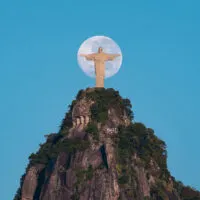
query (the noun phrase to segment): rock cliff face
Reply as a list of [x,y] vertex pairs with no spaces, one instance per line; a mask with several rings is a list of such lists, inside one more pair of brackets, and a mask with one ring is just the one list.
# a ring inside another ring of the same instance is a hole
[[129,99],[122,99],[117,91],[110,89],[89,89],[78,92],[77,99],[73,101],[63,121],[59,132],[51,134],[46,136],[47,142],[41,145],[39,151],[29,157],[30,161],[24,174],[21,179],[21,183],[14,200],[98,200],[130,200],[134,199],[139,200],[173,200],[200,199],[200,193],[189,187],[185,187],[181,182],[177,182],[169,173],[166,162],[167,155],[165,143],[156,137],[153,130],[140,123],[133,122],[133,114],[131,110],[131,105]]

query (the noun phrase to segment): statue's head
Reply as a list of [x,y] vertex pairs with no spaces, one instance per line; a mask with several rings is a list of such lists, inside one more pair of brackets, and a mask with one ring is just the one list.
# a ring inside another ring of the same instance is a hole
[[101,47],[98,48],[98,53],[99,53],[103,52],[103,48]]

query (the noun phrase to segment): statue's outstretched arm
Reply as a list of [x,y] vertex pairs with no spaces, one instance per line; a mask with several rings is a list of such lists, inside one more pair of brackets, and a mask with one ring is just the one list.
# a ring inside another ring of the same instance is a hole
[[107,60],[113,60],[117,57],[122,56],[119,54],[108,54],[107,56]]
[[88,60],[94,60],[94,58],[95,54],[80,54],[78,55],[84,57]]

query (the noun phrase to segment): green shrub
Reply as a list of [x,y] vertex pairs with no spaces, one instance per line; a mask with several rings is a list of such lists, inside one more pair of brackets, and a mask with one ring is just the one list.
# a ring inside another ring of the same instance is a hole
[[167,162],[166,160],[167,156],[166,147],[165,143],[156,137],[153,132],[152,129],[148,129],[141,123],[134,123],[127,127],[120,126],[118,129],[119,130],[118,135],[117,153],[120,161],[124,163],[127,159],[128,161],[133,154],[133,153],[137,153],[140,158],[145,161],[146,165],[147,164],[149,163],[151,158],[153,158],[157,163],[161,169],[165,172],[164,174],[166,178],[166,180],[169,176],[169,174],[167,168]]
[[55,151],[59,153],[60,152],[75,153],[77,150],[82,151],[88,148],[89,146],[89,141],[80,139],[79,138],[76,138],[72,139],[65,139],[64,141],[60,141],[55,147]]
[[75,184],[75,186],[77,186],[83,183],[84,181],[91,180],[93,176],[94,171],[92,167],[92,165],[89,165],[88,169],[84,170],[86,169],[76,169],[75,173],[76,173],[77,180]]
[[89,165],[88,170],[86,172],[86,180],[91,180],[93,176],[93,170],[92,165]]
[[119,92],[111,88],[109,89],[101,88],[97,88],[93,91],[88,93],[86,93],[86,97],[89,99],[93,100],[95,102],[91,107],[91,109],[92,119],[98,121],[96,122],[100,122],[104,123],[108,118],[108,111],[110,108],[114,108],[117,112],[119,116],[123,116],[125,110],[130,120],[134,119],[133,118],[133,113],[131,109],[132,107],[129,99],[122,99],[119,94]]
[[99,137],[97,125],[95,123],[91,123],[91,121],[87,126],[85,130],[85,131],[93,136],[93,139],[98,140],[99,140]]
[[164,200],[164,199],[168,199],[168,195],[167,195],[165,190],[163,186],[164,185],[162,185],[158,183],[157,184],[157,185],[152,187],[151,190],[151,197],[156,197],[156,198]]
[[124,175],[118,178],[118,183],[120,184],[124,184],[128,183],[129,179],[129,176]]
[[82,151],[88,148],[89,146],[89,141],[80,139],[78,138],[74,138],[76,139],[66,139],[62,141],[62,140],[57,141],[57,143],[56,144],[47,142],[41,145],[39,150],[37,153],[33,153],[29,156],[30,164],[31,165],[38,163],[47,165],[50,160],[57,158],[58,154],[61,152],[74,153],[77,151]]

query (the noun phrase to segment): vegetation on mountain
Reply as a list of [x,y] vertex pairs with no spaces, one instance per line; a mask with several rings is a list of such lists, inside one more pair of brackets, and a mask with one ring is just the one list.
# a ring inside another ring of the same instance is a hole
[[118,158],[120,159],[121,163],[126,163],[127,160],[131,160],[133,155],[137,154],[139,158],[143,160],[146,166],[147,169],[149,165],[152,158],[153,158],[162,170],[165,176],[165,180],[169,178],[169,173],[167,169],[167,155],[166,146],[165,142],[157,138],[152,129],[146,128],[144,124],[140,123],[132,123],[127,127],[123,126],[119,127],[119,131],[118,135],[119,141],[117,151],[118,149]]
[[87,126],[85,130],[88,134],[92,135],[93,139],[98,141],[99,139],[99,132],[97,126],[97,124],[93,122],[90,122]]
[[[161,170],[156,186],[151,188],[151,195],[152,199],[166,199],[167,195],[166,187],[171,177],[174,187],[174,191],[176,191],[181,198],[181,200],[196,200],[200,199],[200,193],[193,188],[184,186],[181,182],[176,181],[174,177],[171,176],[167,168],[167,157],[166,144],[155,135],[153,129],[148,128],[142,123],[131,122],[128,127],[124,125],[118,127],[118,134],[113,140],[115,141],[117,160],[116,168],[118,175],[118,181],[121,187],[127,190],[128,197],[137,199],[137,188],[138,182],[136,172],[131,164],[136,154],[136,165],[142,165],[147,172],[151,167],[151,161],[155,162]],[[130,100],[121,98],[118,91],[111,88],[109,89],[100,88],[93,90],[80,90],[77,95],[75,100],[73,100],[61,124],[60,131],[56,134],[51,134],[47,136],[47,141],[43,144],[41,144],[39,149],[36,153],[32,153],[29,157],[29,163],[27,169],[37,164],[42,164],[46,166],[51,162],[56,160],[60,152],[67,152],[70,156],[73,155],[78,151],[85,151],[90,145],[88,137],[84,137],[84,139],[79,139],[77,138],[71,139],[65,138],[72,126],[72,112],[75,105],[80,99],[85,98],[94,102],[90,108],[92,121],[86,127],[85,132],[92,137],[95,141],[99,142],[99,136],[98,123],[105,124],[108,119],[108,110],[113,108],[116,111],[117,115],[123,118],[125,112],[130,121],[132,121],[134,117]],[[77,169],[75,173],[77,178],[73,199],[79,199],[78,185],[93,178],[94,170],[91,165],[86,170],[82,169]],[[108,166],[104,144],[100,149],[102,156],[103,163],[98,168],[106,167],[108,170]],[[20,187],[15,196],[14,200],[21,200],[21,190],[25,175],[23,175],[20,182]],[[130,187],[135,189],[133,190],[128,189]]]
[[119,115],[123,116],[125,111],[127,115],[130,120],[133,120],[133,113],[131,109],[132,107],[131,103],[129,99],[123,99],[119,94],[119,92],[111,88],[106,89],[104,88],[95,88],[97,89],[87,92],[88,88],[86,91],[80,90],[77,96],[76,102],[77,101],[81,99],[81,98],[86,97],[86,99],[94,101],[94,103],[91,107],[91,116],[93,121],[102,122],[100,123],[105,123],[108,118],[108,110],[112,108],[116,110]]
[[54,142],[47,142],[43,144],[40,145],[40,148],[38,152],[36,153],[32,153],[29,157],[30,162],[30,166],[36,164],[43,164],[47,165],[52,159],[56,159],[59,153],[61,152],[74,153],[77,151],[82,151],[88,148],[89,146],[89,141],[87,140],[83,140],[78,138],[72,139],[66,139],[66,138],[63,140],[61,140],[57,141],[54,145]]

